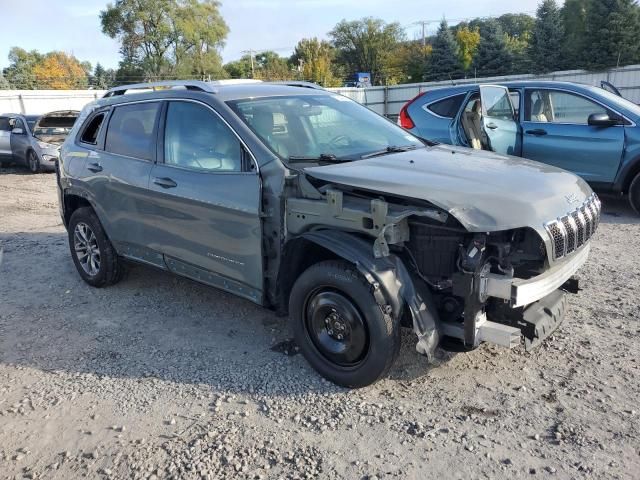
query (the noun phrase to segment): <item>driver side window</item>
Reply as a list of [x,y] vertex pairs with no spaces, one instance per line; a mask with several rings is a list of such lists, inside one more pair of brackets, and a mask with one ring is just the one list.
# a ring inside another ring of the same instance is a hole
[[165,127],[164,144],[164,164],[197,170],[215,172],[240,172],[242,168],[242,148],[238,139],[221,118],[208,108],[196,103],[180,101],[171,101],[168,105]]

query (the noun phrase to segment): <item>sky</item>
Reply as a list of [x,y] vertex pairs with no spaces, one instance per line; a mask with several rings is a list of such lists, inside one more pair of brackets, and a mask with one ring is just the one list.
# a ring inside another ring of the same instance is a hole
[[[422,28],[414,23],[420,20],[432,21],[428,27],[428,33],[434,33],[442,16],[454,24],[461,20],[475,17],[496,16],[505,13],[534,13],[539,0],[520,0],[516,2],[504,0],[458,0],[454,1],[408,0],[222,0],[221,12],[230,29],[222,55],[225,62],[240,58],[244,51],[274,50],[281,55],[289,56],[299,39],[307,37],[327,38],[327,33],[342,19],[353,20],[368,16],[381,18],[388,22],[397,21],[405,28],[408,38],[419,38]],[[98,62],[108,68],[118,67],[118,43],[100,32],[99,12],[106,7],[108,0],[0,0],[0,68],[8,66],[8,50],[14,46],[46,52],[53,50],[61,50],[74,55],[81,61],[89,61],[94,65]]]

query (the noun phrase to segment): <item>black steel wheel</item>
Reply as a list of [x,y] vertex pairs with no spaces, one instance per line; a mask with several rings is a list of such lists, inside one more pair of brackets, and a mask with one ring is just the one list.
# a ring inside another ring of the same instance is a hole
[[340,366],[347,367],[355,366],[364,359],[368,350],[369,336],[364,319],[352,301],[339,292],[331,290],[321,289],[315,291],[308,297],[304,313],[305,329],[314,345],[321,354],[330,361]]
[[371,384],[387,374],[399,352],[400,344],[400,322],[384,311],[374,298],[370,286],[352,265],[344,261],[324,261],[309,267],[296,281],[290,294],[289,305],[290,322],[295,340],[306,359],[322,376],[339,385],[349,387],[361,387]]

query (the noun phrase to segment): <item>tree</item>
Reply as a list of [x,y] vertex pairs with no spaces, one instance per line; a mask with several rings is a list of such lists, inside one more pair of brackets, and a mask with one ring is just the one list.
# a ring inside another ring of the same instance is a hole
[[580,68],[584,63],[584,52],[586,43],[585,30],[585,23],[587,4],[588,0],[566,0],[561,10],[562,21],[565,33],[563,41],[562,53],[565,61],[565,68],[572,69]]
[[217,78],[223,75],[222,62],[219,50],[223,45],[223,41],[229,30],[219,11],[219,3],[210,1],[202,2],[195,0],[183,0],[184,4],[179,4],[176,10],[175,26],[178,40],[176,47],[176,69],[178,74],[195,75],[203,77],[210,76]]
[[[230,62],[224,65],[224,69],[229,77],[234,79],[239,78],[252,78],[252,65],[253,61],[251,56],[247,53],[238,60]],[[255,69],[255,62],[254,64],[254,71]]]
[[62,52],[54,52],[47,53],[42,60],[34,66],[33,71],[37,87],[43,89],[79,89],[87,87],[87,76],[81,63],[75,57]]
[[459,57],[459,49],[455,39],[446,21],[444,18],[441,22],[436,36],[432,43],[433,50],[429,62],[426,78],[432,81],[437,80],[455,79],[463,77],[463,67]]
[[0,73],[0,90],[9,89],[11,89],[12,88],[10,83],[9,83],[1,72]]
[[429,61],[433,48],[430,43],[423,45],[421,40],[413,40],[415,41],[401,42],[391,56],[391,61],[387,69],[392,73],[388,78],[388,84],[406,83],[408,82],[413,83],[425,81],[428,69]]
[[16,89],[33,89],[37,88],[37,83],[33,71],[34,67],[43,60],[43,55],[35,50],[27,51],[18,47],[11,47],[8,57],[10,63],[8,67],[4,69],[3,73],[7,81]]
[[585,45],[583,56],[586,66],[591,69],[601,69],[634,63],[639,60],[640,46],[637,40],[640,35],[639,6],[632,0],[588,0],[585,19],[585,36],[588,40],[588,46]]
[[89,80],[91,85],[92,86],[98,89],[102,89],[103,90],[108,89],[115,85],[116,81],[116,74],[113,69],[106,69],[99,63],[97,63],[92,75],[91,75]]
[[385,83],[390,73],[389,68],[392,61],[393,52],[397,49],[399,43],[405,39],[404,31],[398,22],[386,24],[383,20],[370,17],[355,21],[341,20],[329,34],[335,47],[338,51],[338,60],[349,75],[359,72],[370,72],[374,83],[379,85]]
[[527,14],[504,14],[496,19],[502,29],[503,33],[507,35],[511,38],[520,39],[529,36],[535,25],[535,19],[531,16]]
[[480,41],[480,33],[478,27],[472,28],[466,25],[464,25],[457,29],[455,37],[458,45],[458,53],[460,61],[465,72],[469,70]]
[[215,0],[116,0],[114,4],[110,4],[100,14],[103,33],[120,41],[123,60],[120,69],[127,72],[142,71],[147,79],[189,74],[200,76],[222,74],[219,51],[228,32],[228,28],[219,12],[219,3]]
[[295,67],[298,67],[303,79],[325,86],[332,86],[336,83],[332,67],[335,53],[333,48],[329,42],[315,38],[310,39],[303,39],[299,41],[290,60],[291,64]]
[[557,4],[555,0],[543,0],[540,4],[537,10],[535,25],[532,33],[529,51],[533,68],[535,72],[547,72],[559,70],[563,68],[563,59],[562,52],[564,36],[564,29],[561,14]]
[[291,69],[286,59],[279,56],[276,52],[270,51],[266,51],[256,54],[254,59],[256,68],[256,73],[255,78],[267,80],[284,80],[291,79],[293,76]]
[[480,28],[481,39],[475,56],[472,63],[472,67],[476,76],[494,76],[505,75],[511,73],[512,58],[507,48],[504,34],[498,22],[494,20],[488,20]]

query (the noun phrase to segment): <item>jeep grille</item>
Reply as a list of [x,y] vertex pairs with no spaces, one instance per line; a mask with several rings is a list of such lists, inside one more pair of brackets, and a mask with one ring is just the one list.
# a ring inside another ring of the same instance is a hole
[[561,258],[577,250],[585,244],[595,232],[599,223],[601,210],[601,203],[595,192],[577,209],[568,213],[564,216],[545,224],[545,228],[550,236],[552,241],[554,260]]

